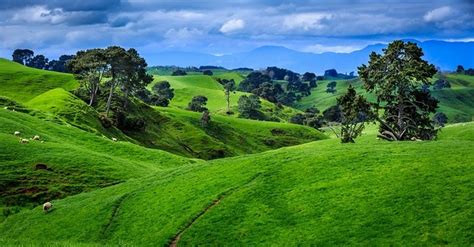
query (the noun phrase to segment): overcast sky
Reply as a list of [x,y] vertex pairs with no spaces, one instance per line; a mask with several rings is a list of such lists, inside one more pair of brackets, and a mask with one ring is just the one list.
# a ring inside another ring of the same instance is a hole
[[226,54],[245,51],[264,45],[281,45],[295,50],[319,53],[328,51],[347,52],[362,48],[369,44],[385,42],[398,38],[402,38],[474,41],[474,0],[441,0],[437,1],[419,0],[406,1],[380,0],[322,0],[281,1],[261,0],[211,1],[161,0],[0,0],[0,56],[11,58],[12,51],[16,48],[28,48],[53,58],[63,54],[74,53],[80,49],[118,45],[137,48],[142,55],[148,58],[161,51],[190,51],[214,54]]

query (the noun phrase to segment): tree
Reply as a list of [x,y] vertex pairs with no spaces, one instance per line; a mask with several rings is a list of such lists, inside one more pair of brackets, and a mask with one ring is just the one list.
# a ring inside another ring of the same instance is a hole
[[324,111],[323,112],[323,118],[329,122],[341,122],[341,114],[342,116],[341,110],[339,105],[334,105],[332,106],[331,106]]
[[204,106],[207,104],[207,100],[208,100],[205,96],[199,95],[198,96],[194,96],[191,101],[188,105],[187,109],[192,111],[199,112],[205,112],[203,111],[209,110]]
[[204,110],[202,113],[201,119],[201,123],[202,127],[205,127],[209,125],[211,120],[211,116],[209,111],[208,110]]
[[320,113],[320,110],[314,107],[309,107],[311,108],[306,109],[304,114],[305,118],[304,124],[308,126],[316,129],[320,129],[324,124],[325,122],[323,117]]
[[107,63],[105,55],[105,51],[102,49],[89,49],[91,50],[77,52],[77,55],[69,62],[68,66],[69,70],[73,73],[75,77],[79,82],[82,88],[86,89],[89,95],[89,105],[92,106],[95,101],[102,80],[109,69]]
[[445,79],[439,79],[437,80],[436,80],[433,86],[433,89],[438,90],[440,90],[444,88],[451,88],[451,86],[450,82]]
[[430,113],[434,113],[437,107],[437,100],[431,97],[430,92],[424,92],[420,89],[421,85],[432,85],[430,80],[436,72],[434,65],[430,64],[426,61],[422,59],[423,54],[422,49],[418,47],[415,43],[399,41],[394,41],[387,46],[389,47],[383,50],[383,55],[371,53],[368,66],[364,64],[358,68],[358,72],[366,90],[375,95],[377,101],[373,104],[378,112],[381,108],[383,112],[382,118],[375,114],[380,125],[379,133],[379,137],[389,140],[433,139],[437,132],[429,118]]
[[362,131],[365,126],[365,122],[371,118],[371,106],[363,96],[357,94],[354,88],[350,84],[346,93],[337,99],[337,102],[340,107],[341,111],[341,128],[340,137],[342,143],[353,143],[355,138],[361,135]]
[[225,95],[226,100],[227,104],[226,114],[230,114],[232,113],[230,109],[230,93],[234,91],[235,91],[236,87],[235,85],[235,81],[232,79],[228,80],[227,79],[224,85],[223,84]]
[[188,74],[184,71],[185,70],[178,69],[174,71],[173,71],[171,75],[174,76],[184,76]]
[[74,57],[74,55],[61,55],[59,58],[59,60],[53,60],[49,61],[48,66],[48,70],[56,71],[61,72],[71,72],[68,68],[67,63],[73,59]]
[[441,112],[436,112],[432,119],[435,125],[442,127],[444,127],[447,122],[448,122],[448,118],[445,114]]
[[152,103],[159,106],[164,106],[164,107],[168,106],[170,101],[174,96],[174,89],[172,89],[169,82],[167,81],[162,81],[157,83],[152,87],[152,88],[154,95],[152,95],[151,100]]
[[153,78],[151,75],[147,74],[146,70],[147,64],[144,58],[141,57],[135,49],[131,48],[132,49],[127,50],[123,62],[124,69],[121,74],[121,88],[124,93],[125,97],[124,108],[127,109],[130,94],[138,90],[144,89],[148,84],[152,82]]
[[128,67],[127,63],[128,55],[125,49],[121,47],[116,46],[112,46],[107,48],[104,52],[105,57],[107,64],[109,68],[108,72],[108,76],[110,79],[107,83],[109,89],[109,93],[106,105],[106,116],[108,116],[110,111],[112,100],[116,87],[122,84],[125,78],[125,71]]
[[48,65],[48,58],[47,58],[43,55],[37,55],[32,58],[26,63],[27,66],[39,69],[46,69]]
[[334,69],[329,69],[325,71],[324,76],[325,77],[338,77],[338,72]]
[[27,65],[34,55],[34,53],[32,50],[26,49],[17,49],[13,51],[12,57],[13,61],[19,63],[23,65]]
[[328,83],[327,86],[326,92],[329,93],[335,93],[337,91],[336,88],[337,83],[336,81],[332,81]]
[[263,83],[267,82],[271,83],[271,80],[269,76],[258,71],[254,71],[247,75],[246,79],[242,81],[239,85],[239,89],[242,91],[246,92],[250,92],[255,89],[259,87]]
[[261,106],[261,102],[258,96],[252,94],[252,95],[249,96],[245,95],[241,96],[238,101],[238,108],[240,115],[240,117],[251,119],[256,119],[260,120],[264,119],[263,113],[260,112]]
[[289,119],[289,122],[295,124],[304,125],[305,119],[306,119],[304,115],[305,114],[299,113],[298,113],[294,115]]
[[314,80],[316,80],[316,76],[315,74],[310,72],[307,72],[303,74],[302,79],[304,81],[309,81],[307,82]]
[[465,70],[463,66],[462,65],[458,65],[456,71],[456,73],[460,73],[463,74]]
[[214,73],[210,70],[204,70],[203,72],[203,76],[204,75],[212,76],[213,74]]

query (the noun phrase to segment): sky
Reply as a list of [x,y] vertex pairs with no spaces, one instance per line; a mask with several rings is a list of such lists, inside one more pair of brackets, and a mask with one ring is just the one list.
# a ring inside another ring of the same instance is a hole
[[328,52],[350,52],[375,43],[387,43],[395,39],[441,40],[454,41],[474,41],[474,0],[419,0],[405,1],[383,0],[302,0],[298,1],[262,0],[209,1],[199,0],[191,1],[181,0],[0,0],[0,57],[11,58],[12,51],[17,48],[27,48],[53,59],[62,54],[72,54],[81,49],[118,45],[129,48],[134,47],[146,58],[152,57],[163,51],[180,51],[205,53],[217,55],[244,52],[265,45],[277,45],[300,51],[317,53]]

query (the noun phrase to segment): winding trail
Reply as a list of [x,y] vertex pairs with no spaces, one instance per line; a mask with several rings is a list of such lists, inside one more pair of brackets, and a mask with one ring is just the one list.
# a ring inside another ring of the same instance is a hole
[[245,183],[237,187],[235,187],[231,188],[219,195],[217,199],[213,200],[214,201],[202,210],[196,215],[183,227],[176,233],[170,242],[168,246],[171,247],[176,247],[183,234],[189,229],[202,217],[210,210],[214,207],[218,205],[224,198],[240,188],[252,182],[258,177],[262,174],[261,173],[257,173],[257,174],[251,177],[251,179]]

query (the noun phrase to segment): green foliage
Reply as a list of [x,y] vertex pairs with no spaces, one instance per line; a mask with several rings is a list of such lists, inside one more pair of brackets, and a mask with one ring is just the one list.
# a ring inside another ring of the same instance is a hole
[[188,74],[184,71],[185,70],[178,69],[174,71],[173,71],[171,75],[174,76],[184,76]]
[[365,126],[365,122],[373,118],[371,111],[372,111],[371,106],[363,96],[357,94],[355,90],[352,86],[349,86],[347,93],[337,99],[338,104],[341,110],[341,128],[340,137],[342,143],[353,143],[356,138],[361,135],[363,130]]
[[198,96],[194,96],[191,101],[190,103],[189,101],[188,107],[187,109],[192,111],[199,112],[203,112],[209,110],[204,106],[207,104],[207,100],[208,100],[205,96],[199,95]]
[[261,102],[258,96],[252,94],[252,95],[248,96],[244,95],[239,98],[238,105],[239,116],[243,118],[259,120],[263,120],[265,118],[262,112],[260,111],[261,107]]
[[423,53],[421,49],[415,43],[399,41],[394,41],[387,46],[389,47],[383,50],[384,54],[382,55],[374,53],[370,54],[369,66],[363,65],[359,68],[359,74],[366,90],[376,95],[376,109],[380,108],[384,110],[382,118],[378,118],[380,125],[380,137],[390,140],[432,139],[436,137],[436,131],[430,119],[430,114],[435,112],[438,104],[437,100],[431,96],[429,92],[419,90],[422,85],[430,85],[432,76],[437,72],[434,65],[428,63],[422,59]]
[[151,96],[151,100],[150,100],[153,105],[162,106],[166,107],[172,99],[174,96],[174,89],[172,89],[169,82],[167,81],[162,81],[153,85],[152,90],[154,94],[154,95]]

